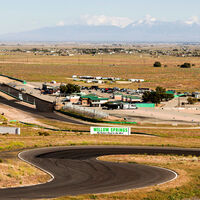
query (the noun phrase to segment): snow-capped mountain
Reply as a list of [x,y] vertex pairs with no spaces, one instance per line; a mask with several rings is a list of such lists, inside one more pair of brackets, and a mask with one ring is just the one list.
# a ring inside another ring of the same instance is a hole
[[136,21],[131,23],[124,27],[120,27],[112,25],[70,25],[62,26],[48,27],[30,31],[0,35],[0,41],[73,41],[77,42],[82,41],[95,41],[99,42],[104,41],[121,41],[144,42],[200,42],[200,24],[194,20],[190,21],[182,22],[183,21],[169,22],[159,21],[154,18],[147,16],[145,19]]

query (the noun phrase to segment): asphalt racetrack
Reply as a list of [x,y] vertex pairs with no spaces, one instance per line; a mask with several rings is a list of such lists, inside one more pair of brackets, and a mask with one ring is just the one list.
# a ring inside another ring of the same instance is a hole
[[36,185],[12,188],[0,189],[0,200],[15,199],[17,200],[22,199],[29,199],[52,198],[61,196],[85,194],[90,193],[104,193],[144,187],[163,183],[175,179],[177,175],[175,172],[166,169],[143,165],[138,164],[118,163],[106,162],[96,159],[97,157],[105,155],[128,154],[149,154],[153,155],[160,154],[189,155],[193,155],[200,156],[200,149],[167,148],[149,147],[135,147],[113,146],[81,146],[77,147],[60,147],[44,148],[25,151],[19,154],[19,157],[23,160],[32,164],[44,170],[50,174],[52,178],[47,183]]

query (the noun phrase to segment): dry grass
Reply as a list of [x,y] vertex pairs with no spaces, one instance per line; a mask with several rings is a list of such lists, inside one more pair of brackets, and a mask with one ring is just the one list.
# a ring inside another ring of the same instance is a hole
[[[68,132],[57,132],[38,129],[27,127],[22,127],[21,133],[22,132],[21,136],[9,135],[0,135],[0,151],[19,149],[39,147],[48,146],[71,145],[133,145],[164,146],[190,147],[198,148],[200,145],[200,130],[172,130],[174,129],[167,130],[151,129],[153,130],[147,129],[136,129],[135,131],[137,134],[129,136],[107,135],[89,135],[89,133],[82,133],[80,132],[74,133],[70,131]],[[38,132],[47,132],[50,136],[39,136]],[[145,134],[150,134],[150,136],[142,135],[138,135],[138,133]],[[134,131],[134,129],[131,130]]]
[[72,124],[64,122],[63,122],[56,120],[43,119],[39,119],[37,120],[41,122],[41,123],[49,125],[58,129],[65,130],[69,130],[74,131],[72,130],[79,131],[86,131],[86,132],[90,131],[90,125],[79,125],[77,126],[76,124]]
[[0,172],[1,170],[0,179],[0,188],[9,187],[22,186],[26,185],[43,183],[50,179],[49,175],[48,175],[26,163],[21,161],[17,158],[17,153],[8,152],[6,153],[0,153]]
[[[142,57],[134,55],[126,55],[122,54],[118,55],[104,55],[102,64],[102,55],[96,56],[84,55],[80,56],[68,57],[40,56],[28,55],[20,55],[0,56],[0,63],[1,72],[13,76],[31,81],[46,81],[55,80],[65,82],[71,82],[71,80],[66,77],[70,77],[74,74],[79,75],[108,76],[119,77],[124,79],[133,78],[138,78],[145,79],[146,82],[138,84],[139,83],[125,84],[111,84],[114,86],[134,88],[141,87],[149,87],[153,88],[159,85],[170,89],[187,90],[194,91],[200,89],[199,74],[200,76],[200,60],[197,58],[187,58],[164,56],[157,58],[150,57],[145,55]],[[176,66],[185,62],[194,63],[196,66],[189,69],[181,69]],[[153,63],[158,60],[164,64],[169,66],[165,68],[156,68],[152,67]],[[106,84],[108,87],[110,84]]]

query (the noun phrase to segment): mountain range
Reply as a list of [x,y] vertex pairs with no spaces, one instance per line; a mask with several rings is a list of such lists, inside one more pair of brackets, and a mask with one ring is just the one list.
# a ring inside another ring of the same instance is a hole
[[34,30],[16,33],[12,33],[0,35],[0,42],[7,41],[26,41],[24,42],[33,41],[55,41],[59,42],[63,41],[70,42],[95,42],[93,41],[102,42],[110,42],[114,41],[121,42],[200,42],[200,24],[196,23],[191,23],[191,24],[180,21],[173,22],[169,22],[157,21],[148,22],[144,21],[140,21],[131,23],[125,27],[121,27],[110,25],[89,25],[85,24],[79,25],[80,24],[72,25],[59,26],[51,27],[47,27]]

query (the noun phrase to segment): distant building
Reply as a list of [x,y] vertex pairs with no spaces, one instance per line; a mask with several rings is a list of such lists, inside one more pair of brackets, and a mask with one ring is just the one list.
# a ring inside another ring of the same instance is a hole
[[137,96],[126,95],[122,97],[122,101],[125,102],[142,102],[142,101],[141,97]]
[[106,106],[108,110],[117,109],[137,109],[137,107],[135,103],[130,103],[119,101],[109,101],[111,102],[106,102],[108,103],[104,104],[105,108]]
[[200,93],[198,92],[194,92],[194,97],[198,99],[200,98]]
[[80,99],[80,96],[70,96],[69,99],[70,102],[73,103],[78,103]]
[[136,104],[132,103],[121,103],[120,108],[123,109],[137,109],[137,108]]
[[102,98],[97,96],[93,94],[88,94],[90,95],[81,96],[81,102],[82,106],[86,106],[97,107],[101,107],[101,105],[106,103],[107,101],[108,103],[108,98]]
[[116,100],[120,100],[121,102],[123,95],[122,93],[114,93],[113,95],[113,99]]
[[14,127],[0,127],[0,134],[13,134],[20,135],[20,128]]

